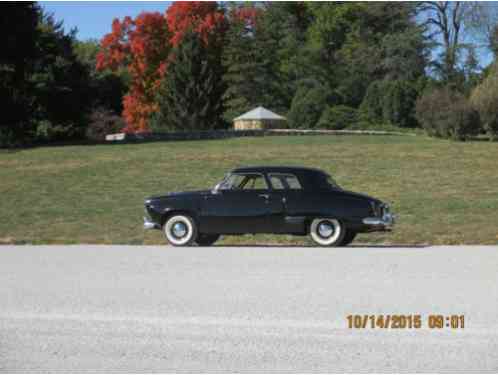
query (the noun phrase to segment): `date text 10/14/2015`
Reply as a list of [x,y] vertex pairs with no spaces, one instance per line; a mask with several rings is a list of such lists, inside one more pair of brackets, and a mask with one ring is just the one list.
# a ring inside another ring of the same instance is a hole
[[346,316],[347,324],[349,329],[420,329],[426,328],[433,329],[465,329],[465,319],[464,315],[457,315],[453,314],[449,315],[436,314],[432,314],[425,317],[419,314],[407,315],[393,315],[389,314],[373,315],[367,315],[354,314]]

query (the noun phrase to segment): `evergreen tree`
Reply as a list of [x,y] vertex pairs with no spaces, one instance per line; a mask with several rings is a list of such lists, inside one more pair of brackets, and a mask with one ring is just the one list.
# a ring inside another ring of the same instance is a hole
[[158,111],[154,116],[151,124],[153,129],[158,131],[171,130],[177,131],[206,130],[223,127],[222,117],[223,109],[221,96],[224,90],[223,84],[218,66],[214,62],[216,55],[212,55],[199,36],[191,30],[186,32],[181,42],[173,51],[166,75],[162,80],[157,99]]
[[20,144],[32,137],[34,124],[31,120],[33,96],[29,81],[29,76],[33,68],[33,64],[36,54],[36,41],[38,37],[37,26],[39,8],[32,2],[17,3],[11,2],[0,3],[0,40],[2,47],[2,52],[0,56],[0,99],[4,110],[0,119],[0,147]]
[[265,17],[262,9],[249,6],[240,7],[236,5],[230,11],[230,27],[227,33],[223,56],[223,64],[225,68],[224,81],[227,87],[224,97],[226,109],[224,117],[227,122],[231,122],[237,116],[257,106],[263,106],[277,112],[286,111],[281,88],[279,73],[279,61],[275,54],[278,47],[279,37],[269,25],[270,20]]

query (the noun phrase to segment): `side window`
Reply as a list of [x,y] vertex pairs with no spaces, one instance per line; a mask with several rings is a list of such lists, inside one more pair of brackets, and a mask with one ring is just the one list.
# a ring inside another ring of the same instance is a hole
[[282,181],[281,176],[277,175],[269,175],[270,182],[274,190],[281,190],[285,189],[285,187]]
[[264,190],[268,189],[268,187],[264,178],[262,175],[251,175],[248,180],[243,189],[246,190]]
[[224,184],[224,189],[231,190],[267,190],[268,188],[267,184],[262,174],[253,173],[253,174],[231,174]]
[[269,178],[272,185],[273,189],[278,190],[298,190],[303,189],[297,177],[291,174],[286,174],[276,173],[274,174],[269,174]]
[[289,189],[297,190],[302,189],[302,187],[299,181],[296,176],[292,175],[288,175],[287,177],[286,175],[286,181],[289,187]]

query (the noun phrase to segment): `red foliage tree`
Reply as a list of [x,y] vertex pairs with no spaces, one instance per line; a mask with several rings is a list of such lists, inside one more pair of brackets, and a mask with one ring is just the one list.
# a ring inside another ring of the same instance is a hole
[[183,34],[190,28],[200,34],[205,43],[214,49],[222,48],[223,35],[226,29],[226,24],[223,12],[218,6],[216,2],[174,2],[164,15],[159,13],[142,13],[133,20],[129,17],[125,17],[122,21],[115,19],[112,25],[112,32],[104,36],[101,42],[101,51],[97,57],[97,68],[115,70],[121,67],[126,67],[130,73],[131,81],[130,90],[123,100],[123,115],[127,125],[123,131],[131,133],[149,131],[148,120],[151,114],[157,110],[157,105],[155,101],[155,93],[162,79],[167,72],[168,59],[172,58],[170,54],[171,48],[181,42]]
[[127,125],[124,132],[142,132],[148,130],[147,120],[156,108],[154,101],[154,92],[162,74],[165,70],[165,66],[170,49],[170,36],[164,15],[157,13],[142,13],[133,20],[129,17],[125,17],[122,22],[115,18],[112,27],[112,32],[103,37],[101,44],[102,49],[97,58],[97,69],[110,69],[115,70],[123,66],[127,68],[131,78],[130,92],[123,98],[123,115]]

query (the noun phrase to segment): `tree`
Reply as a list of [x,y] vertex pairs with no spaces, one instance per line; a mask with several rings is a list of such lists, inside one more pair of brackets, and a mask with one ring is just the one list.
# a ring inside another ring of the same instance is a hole
[[0,147],[18,144],[28,141],[33,135],[34,123],[31,119],[33,96],[30,88],[29,77],[33,68],[33,61],[36,55],[36,41],[38,37],[37,25],[39,8],[33,2],[17,3],[0,3],[0,39],[3,51],[0,55],[0,98],[2,102],[2,107],[8,109],[2,113],[0,121]]
[[100,50],[100,43],[96,40],[88,40],[86,41],[77,41],[75,45],[75,51],[78,61],[84,66],[87,71],[89,76],[89,80],[91,103],[92,109],[104,109],[112,111],[116,115],[120,115],[123,110],[123,98],[129,86],[129,75],[126,69],[122,68],[115,71],[105,70],[96,70],[97,56]]
[[491,69],[490,73],[484,81],[474,89],[471,95],[471,103],[479,112],[484,128],[490,137],[495,140],[498,140],[498,70],[495,64]]
[[30,78],[33,87],[33,91],[36,98],[35,103],[36,107],[34,116],[39,123],[37,131],[38,136],[46,140],[78,138],[85,134],[86,116],[91,104],[89,80],[89,73],[78,59],[74,50],[76,29],[65,34],[63,27],[63,23],[55,21],[52,15],[39,11],[38,36],[36,47],[37,55],[34,64],[33,73]]
[[163,78],[167,72],[171,48],[179,45],[186,31],[190,29],[199,34],[204,41],[209,44],[213,54],[221,48],[224,32],[226,28],[223,10],[214,2],[174,2],[168,9],[165,15],[158,13],[142,13],[134,19],[126,16],[121,22],[117,19],[113,20],[112,32],[103,37],[101,42],[102,50],[98,55],[97,69],[108,69],[115,70],[125,66],[130,74],[130,89],[123,101],[124,109],[123,114],[127,123],[126,132],[140,132],[149,130],[149,122],[151,115],[157,111],[156,92]]
[[160,80],[166,69],[167,59],[170,49],[170,35],[165,17],[156,11],[155,13],[142,13],[133,20],[129,17],[125,17],[122,22],[115,18],[112,25],[112,32],[104,36],[101,42],[101,49],[97,56],[97,70],[109,69],[115,71],[124,67],[128,70],[130,77],[130,90],[123,100],[123,113],[127,126],[123,131],[130,132],[136,132],[147,131],[149,118],[157,109],[155,102],[155,93],[158,87]]
[[418,93],[409,82],[401,80],[387,82],[389,84],[384,86],[385,92],[382,98],[383,120],[386,123],[401,127],[415,127],[417,124],[415,117],[415,106]]
[[235,6],[230,10],[229,15],[230,26],[226,36],[226,43],[223,53],[223,65],[225,69],[224,79],[227,89],[224,96],[226,111],[224,117],[227,122],[231,122],[233,118],[257,106],[264,106],[280,112],[286,109],[283,103],[280,87],[278,60],[274,57],[278,45],[279,37],[269,25],[268,19],[264,17],[264,10],[253,6]]
[[354,125],[358,122],[358,114],[356,109],[347,106],[341,105],[336,106],[327,107],[323,112],[317,124],[317,128],[324,129],[341,130],[350,127]]
[[420,7],[420,12],[424,14],[426,18],[425,22],[428,27],[433,30],[432,36],[440,36],[442,40],[442,45],[443,49],[438,60],[434,64],[437,72],[441,77],[444,82],[455,84],[459,79],[458,64],[461,52],[465,18],[470,8],[470,4],[458,1],[453,2],[439,1],[428,1],[422,3]]
[[271,61],[269,69],[273,84],[271,102],[277,112],[286,113],[289,109],[294,95],[301,80],[311,75],[311,67],[308,63],[306,43],[307,31],[312,20],[308,7],[302,2],[266,2],[262,7],[262,13],[258,20],[258,27],[263,30],[262,34],[271,39],[270,43],[263,42],[260,46],[261,50],[266,53],[266,59]]
[[288,121],[291,128],[314,128],[317,124],[327,106],[333,104],[330,100],[329,96],[330,90],[319,83],[315,81],[306,81],[301,84],[293,98],[290,110],[288,114]]
[[452,89],[450,85],[425,92],[417,101],[416,106],[416,113],[417,119],[429,135],[437,137],[446,138],[463,141],[479,133],[481,128],[479,115],[466,98],[460,93]]
[[209,53],[208,48],[198,34],[192,31],[187,31],[182,36],[182,40],[173,51],[174,57],[168,68],[168,73],[163,79],[158,94],[158,112],[154,115],[153,126],[154,130],[207,130],[221,127],[223,110],[221,96],[223,92],[223,84],[214,64],[209,61]]
[[415,23],[416,8],[411,4],[382,2],[369,4],[361,3],[309,3],[314,19],[308,31],[310,51],[310,65],[320,67],[315,69],[315,77],[327,83],[330,88],[337,91],[343,98],[343,103],[356,108],[360,105],[370,83],[376,80],[389,79],[389,80],[402,79],[413,81],[424,75],[427,61],[427,46],[423,28]]

